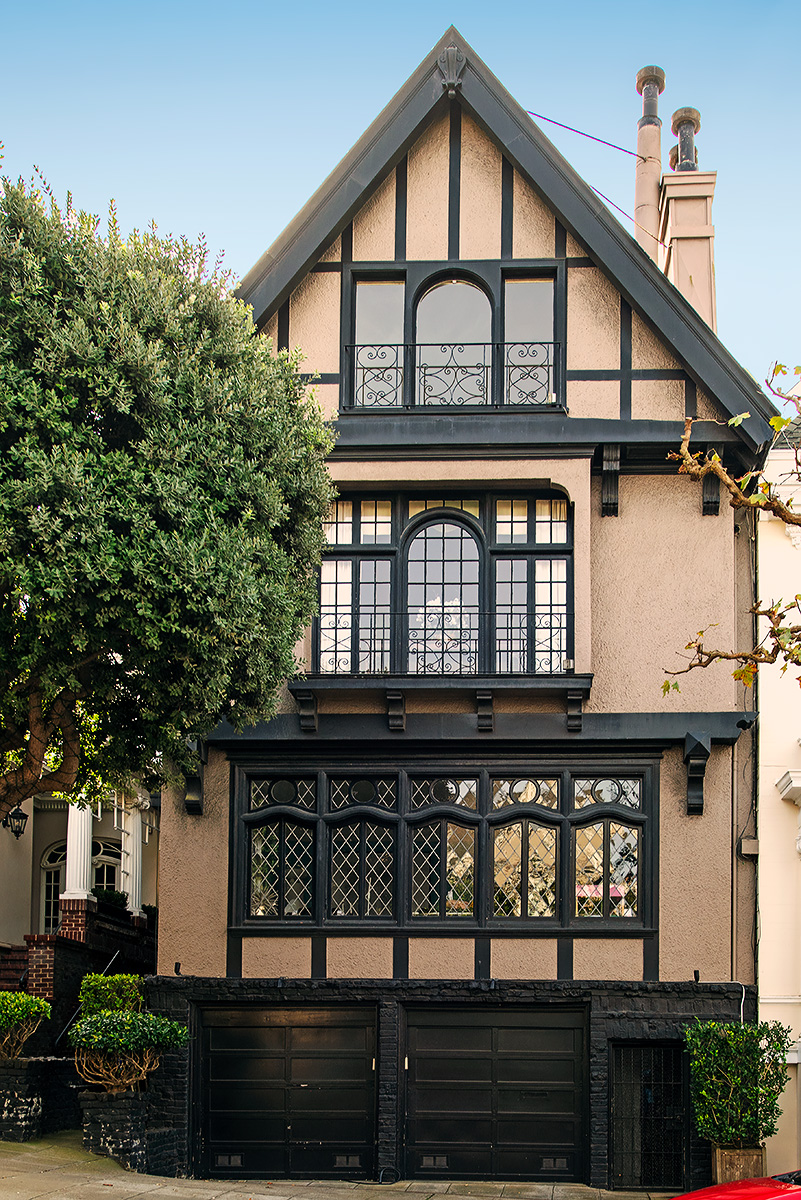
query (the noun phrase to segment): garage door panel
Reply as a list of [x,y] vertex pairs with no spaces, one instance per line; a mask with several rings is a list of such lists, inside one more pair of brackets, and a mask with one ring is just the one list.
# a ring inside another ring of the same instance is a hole
[[498,1057],[496,1069],[496,1078],[499,1083],[522,1083],[541,1084],[560,1083],[571,1084],[581,1082],[575,1077],[580,1074],[581,1064],[579,1060],[568,1058],[560,1059],[538,1058],[524,1058]]
[[210,1065],[210,1078],[211,1082],[228,1080],[240,1082],[245,1081],[272,1081],[284,1078],[285,1063],[283,1058],[267,1058],[257,1054],[251,1055],[226,1053],[212,1058]]
[[409,1060],[407,1078],[406,1173],[417,1177],[558,1179],[581,1181],[583,1162],[584,1013],[580,1010],[472,1010],[465,1008],[429,1012],[414,1008],[407,1013]]
[[375,1132],[374,1062],[375,1010],[340,1009],[215,1011],[203,1014],[204,1168],[216,1178],[258,1178],[266,1175],[331,1178],[363,1178],[372,1172]]
[[263,1027],[215,1027],[210,1030],[209,1043],[211,1051],[243,1050],[248,1051],[277,1051],[283,1053],[285,1045],[285,1030],[281,1028]]
[[464,1083],[492,1081],[492,1060],[488,1057],[482,1059],[449,1057],[445,1058],[433,1057],[424,1059],[416,1059],[414,1077],[417,1081],[434,1083],[448,1081]]

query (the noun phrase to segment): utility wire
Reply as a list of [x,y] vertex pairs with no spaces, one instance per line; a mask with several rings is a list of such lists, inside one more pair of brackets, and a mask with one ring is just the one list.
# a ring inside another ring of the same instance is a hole
[[525,110],[528,115],[555,125],[601,144],[605,145],[645,161],[645,157],[638,153],[622,147],[610,142],[574,128],[555,120],[533,112],[529,110]]
[[[555,125],[569,131],[637,158],[642,162],[646,162],[647,158],[637,152],[619,146],[604,139],[599,138],[555,120],[525,109],[528,115]],[[627,212],[590,184],[591,189],[603,200],[618,212],[629,220],[639,229],[645,232],[662,246],[667,249],[664,243],[638,222]]]

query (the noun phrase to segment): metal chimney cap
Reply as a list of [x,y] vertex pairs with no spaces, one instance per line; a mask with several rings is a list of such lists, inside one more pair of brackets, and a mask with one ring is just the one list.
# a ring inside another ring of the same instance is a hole
[[642,95],[644,88],[648,83],[652,82],[656,84],[658,88],[658,93],[661,95],[665,87],[665,73],[663,69],[654,65],[643,67],[637,74],[636,81],[636,87],[639,94]]
[[693,124],[693,131],[696,135],[701,128],[700,114],[697,110],[691,107],[685,107],[676,110],[672,117],[672,122],[671,126],[673,134],[678,136],[680,125],[687,123]]

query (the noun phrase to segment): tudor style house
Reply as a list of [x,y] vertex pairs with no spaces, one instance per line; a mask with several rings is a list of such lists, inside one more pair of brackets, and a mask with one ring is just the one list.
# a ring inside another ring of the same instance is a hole
[[288,684],[279,716],[240,734],[222,726],[205,740],[202,797],[165,796],[162,804],[159,969],[150,1002],[189,1021],[197,1034],[188,1064],[159,1077],[180,1132],[173,1169],[217,1177],[516,1178],[679,1190],[709,1181],[709,1153],[691,1132],[681,1031],[695,1015],[732,1019],[754,1016],[755,866],[737,840],[752,829],[753,751],[749,703],[726,670],[693,672],[666,698],[661,685],[692,632],[715,621],[724,644],[750,636],[751,534],[710,485],[698,489],[667,460],[691,415],[695,446],[716,446],[738,472],[762,461],[773,408],[714,335],[711,205],[715,174],[696,170],[693,109],[675,113],[676,171],[661,179],[658,67],[641,71],[636,240],[619,224],[452,27],[240,287],[259,327],[277,348],[300,346],[338,438],[329,465],[340,495],[331,513],[318,616],[300,652],[305,671]]

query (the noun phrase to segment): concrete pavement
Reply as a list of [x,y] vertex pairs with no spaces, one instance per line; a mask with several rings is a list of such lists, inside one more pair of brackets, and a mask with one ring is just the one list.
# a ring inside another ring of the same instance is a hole
[[445,1195],[467,1200],[665,1200],[673,1193],[610,1192],[582,1186],[529,1183],[458,1182],[417,1180],[388,1185],[334,1181],[212,1181],[172,1179],[129,1172],[111,1160],[83,1151],[79,1131],[68,1131],[31,1143],[0,1142],[0,1200],[192,1200],[389,1200],[390,1196],[408,1193],[408,1200],[436,1200]]

